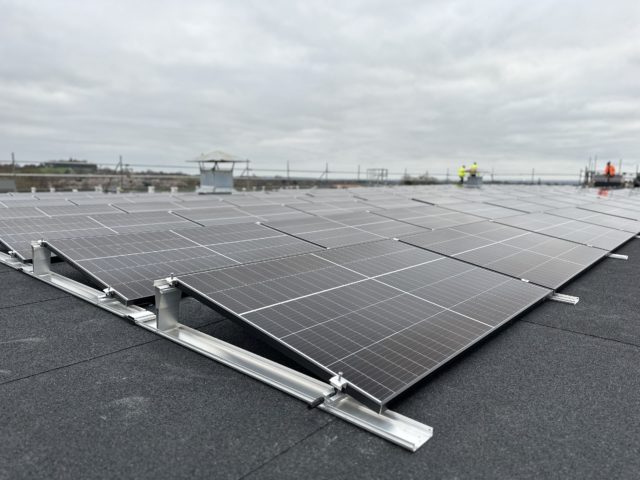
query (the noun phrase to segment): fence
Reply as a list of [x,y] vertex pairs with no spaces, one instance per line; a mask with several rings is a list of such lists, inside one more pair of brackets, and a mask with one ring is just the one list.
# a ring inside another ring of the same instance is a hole
[[[38,163],[4,161],[0,160],[0,178],[15,178],[19,190],[29,190],[29,182],[36,183],[39,189],[54,186],[59,189],[82,188],[88,189],[98,185],[117,186],[134,189],[145,188],[150,185],[156,185],[162,188],[172,183],[179,184],[183,188],[190,188],[198,183],[198,168],[191,165],[127,164],[125,169],[120,171],[113,170],[113,165],[97,165],[103,169],[97,173],[46,173],[21,171],[25,165],[33,167]],[[368,175],[373,169],[358,168],[354,170],[337,168],[332,170],[327,162],[324,169],[294,169],[287,163],[285,168],[256,168],[248,167],[241,171],[236,172],[236,179],[242,184],[255,186],[261,181],[276,183],[283,185],[292,184],[317,185],[341,183],[374,184],[391,184],[405,181],[431,183],[454,182],[458,180],[456,171],[401,171],[385,170],[384,177]],[[574,172],[526,171],[507,171],[479,170],[486,183],[567,183],[578,184],[584,181],[585,168]],[[177,173],[165,173],[150,169],[176,169]],[[637,165],[634,173],[627,172],[628,179],[636,176]]]

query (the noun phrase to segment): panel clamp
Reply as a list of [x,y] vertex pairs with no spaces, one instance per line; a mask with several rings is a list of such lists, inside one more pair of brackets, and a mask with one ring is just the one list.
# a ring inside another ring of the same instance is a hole
[[335,388],[337,392],[340,392],[344,390],[348,384],[347,380],[343,378],[342,373],[343,372],[339,372],[338,375],[334,376],[335,377],[330,378],[329,383]]
[[628,260],[628,255],[618,254],[613,253],[609,253],[607,256],[610,258],[614,259],[623,260]]

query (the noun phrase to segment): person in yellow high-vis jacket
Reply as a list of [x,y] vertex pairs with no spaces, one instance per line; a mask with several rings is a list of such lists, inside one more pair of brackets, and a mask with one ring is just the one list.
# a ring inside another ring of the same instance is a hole
[[459,179],[459,183],[462,184],[464,183],[464,179],[466,172],[466,167],[467,166],[463,165],[459,168],[458,173]]
[[469,170],[470,175],[474,178],[477,174],[478,166],[476,162],[474,161]]

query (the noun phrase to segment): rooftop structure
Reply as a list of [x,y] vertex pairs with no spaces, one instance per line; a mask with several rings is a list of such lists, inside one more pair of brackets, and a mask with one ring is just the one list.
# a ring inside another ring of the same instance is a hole
[[238,163],[244,163],[248,165],[248,161],[222,151],[213,151],[208,153],[204,153],[189,162],[197,162],[199,165],[201,182],[196,192],[200,194],[228,194],[232,192],[234,187],[233,178],[234,167]]

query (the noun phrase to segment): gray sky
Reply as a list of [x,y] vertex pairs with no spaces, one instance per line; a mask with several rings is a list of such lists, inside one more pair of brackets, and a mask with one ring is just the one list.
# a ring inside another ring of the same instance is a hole
[[482,167],[505,171],[578,171],[592,154],[602,159],[624,159],[630,168],[640,161],[640,4],[639,0],[579,1],[452,0],[334,1],[63,1],[0,0],[0,159],[8,159],[13,150],[21,161],[73,157],[114,164],[121,153],[130,164],[176,165],[206,150],[221,149],[252,159],[256,168],[284,168],[288,159],[293,168],[322,169],[326,160],[334,170],[386,166],[393,170],[442,172],[475,159]]

